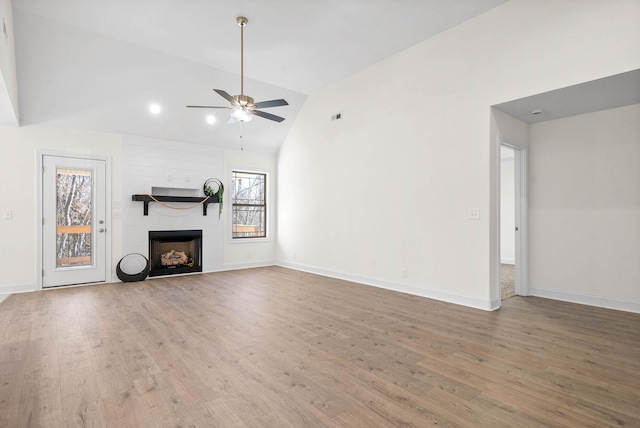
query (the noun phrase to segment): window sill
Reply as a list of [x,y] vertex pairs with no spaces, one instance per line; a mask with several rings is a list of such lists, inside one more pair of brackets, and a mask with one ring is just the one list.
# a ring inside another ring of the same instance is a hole
[[231,238],[229,239],[229,243],[233,244],[254,243],[262,243],[271,242],[273,241],[271,237],[267,236],[268,237],[260,238],[235,238],[237,239]]

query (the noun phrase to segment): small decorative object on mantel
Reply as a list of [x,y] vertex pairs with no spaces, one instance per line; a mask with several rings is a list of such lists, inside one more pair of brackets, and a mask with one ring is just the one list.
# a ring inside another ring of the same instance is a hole
[[223,199],[224,187],[222,183],[219,179],[214,178],[210,178],[205,181],[203,187],[203,191],[206,196],[212,197],[217,196],[219,201],[219,218],[221,217],[221,213],[223,208]]

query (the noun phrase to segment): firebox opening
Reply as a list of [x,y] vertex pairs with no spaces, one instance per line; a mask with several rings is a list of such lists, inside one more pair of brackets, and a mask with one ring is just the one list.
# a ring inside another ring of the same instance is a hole
[[158,276],[198,272],[202,272],[202,230],[174,230],[170,231],[149,231],[149,257],[151,268],[149,276]]

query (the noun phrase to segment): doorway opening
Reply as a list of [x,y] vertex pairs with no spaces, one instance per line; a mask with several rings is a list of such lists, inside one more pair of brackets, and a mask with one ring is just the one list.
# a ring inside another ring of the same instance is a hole
[[527,295],[526,272],[526,256],[527,252],[526,231],[527,200],[526,191],[526,151],[502,142],[500,146],[500,225],[499,229],[500,257],[500,299],[504,300],[517,295]]
[[501,300],[505,300],[516,295],[515,290],[515,278],[516,262],[515,251],[516,247],[515,238],[516,233],[515,186],[515,149],[504,144],[500,146],[500,291]]

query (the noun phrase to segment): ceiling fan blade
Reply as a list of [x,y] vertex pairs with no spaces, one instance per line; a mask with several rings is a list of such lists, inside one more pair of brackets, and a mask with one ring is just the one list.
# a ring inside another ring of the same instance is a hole
[[275,115],[261,111],[255,110],[253,110],[252,113],[263,118],[278,122],[281,122],[285,120],[285,118]]
[[213,90],[232,104],[235,105],[237,105],[237,100],[232,96],[226,92],[227,91],[217,89],[213,89]]
[[265,108],[283,106],[288,105],[287,101],[283,99],[278,99],[276,100],[263,101],[261,102],[255,103],[255,107],[258,108]]
[[200,106],[188,105],[185,107],[190,108],[206,108],[223,109],[228,109],[231,107],[213,106]]

